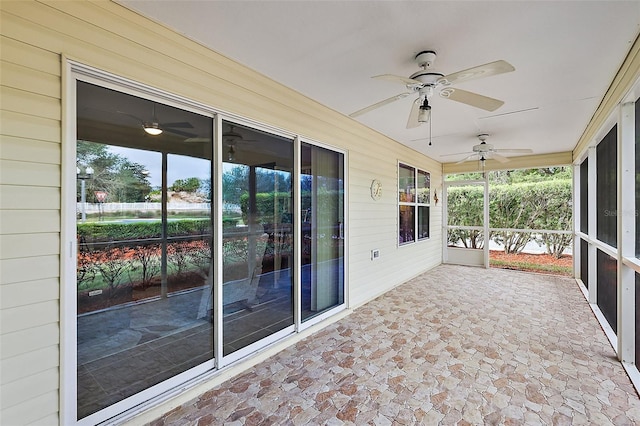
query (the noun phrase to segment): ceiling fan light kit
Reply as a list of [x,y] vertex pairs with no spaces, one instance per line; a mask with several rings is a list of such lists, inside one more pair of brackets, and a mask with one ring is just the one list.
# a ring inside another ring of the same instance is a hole
[[153,136],[159,135],[166,131],[173,134],[187,138],[194,138],[198,135],[185,131],[179,129],[187,128],[192,129],[193,125],[188,122],[178,122],[164,123],[159,121],[156,115],[156,105],[152,103],[151,121],[146,121],[135,115],[122,111],[115,111],[118,113],[128,117],[140,123],[141,126],[146,133]]
[[160,135],[163,131],[160,127],[158,123],[143,123],[143,128],[146,133],[150,135],[155,136]]

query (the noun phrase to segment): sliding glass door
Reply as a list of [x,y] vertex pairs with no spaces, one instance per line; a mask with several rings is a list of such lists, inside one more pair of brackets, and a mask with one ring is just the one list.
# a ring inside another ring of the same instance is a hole
[[[83,82],[77,82],[77,220],[76,231],[78,242],[77,267],[77,398],[78,419],[83,418],[214,358],[210,309],[211,310],[211,183],[212,167],[210,142],[190,142],[189,138],[211,141],[213,123],[211,118]],[[152,134],[147,132],[143,126],[153,126]]]
[[292,182],[293,160],[293,140],[223,120],[222,150],[224,158],[222,183],[223,203],[223,355],[228,355],[294,325],[293,306],[293,197]]
[[[65,377],[77,390],[76,408],[79,424],[98,424],[212,370],[224,367],[314,323],[345,306],[345,154],[273,132],[200,112],[201,108],[175,101],[142,88],[136,91],[147,98],[101,86],[93,82],[116,88],[118,84],[90,78],[76,83],[76,162],[75,237],[77,243],[75,277],[65,286],[65,299],[75,298],[75,324],[65,326],[69,336],[75,336],[75,378]],[[223,156],[214,161],[214,149]]]

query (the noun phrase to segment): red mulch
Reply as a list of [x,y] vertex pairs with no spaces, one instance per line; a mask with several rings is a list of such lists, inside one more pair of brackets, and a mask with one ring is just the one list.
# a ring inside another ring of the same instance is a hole
[[[527,253],[511,254],[507,254],[502,251],[490,250],[490,260],[497,260],[505,262],[509,262],[528,263],[540,265],[552,265],[571,268],[573,264],[573,259],[571,255],[562,255],[559,259],[547,254],[531,254]],[[506,266],[496,265],[494,267],[516,269]],[[551,271],[540,270],[538,272],[550,273],[555,273]],[[526,268],[527,271],[538,271],[534,268]]]

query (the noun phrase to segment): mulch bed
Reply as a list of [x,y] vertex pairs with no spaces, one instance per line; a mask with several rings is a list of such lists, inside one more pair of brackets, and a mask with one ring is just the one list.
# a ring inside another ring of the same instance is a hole
[[541,268],[529,267],[516,267],[516,265],[528,264],[543,265],[550,265],[572,269],[573,259],[571,255],[563,255],[559,258],[546,254],[531,254],[527,253],[511,254],[504,253],[504,251],[490,250],[490,263],[495,260],[508,263],[515,266],[499,265],[490,265],[493,267],[522,270],[534,272],[539,272],[563,275],[568,275],[565,273],[550,271]]

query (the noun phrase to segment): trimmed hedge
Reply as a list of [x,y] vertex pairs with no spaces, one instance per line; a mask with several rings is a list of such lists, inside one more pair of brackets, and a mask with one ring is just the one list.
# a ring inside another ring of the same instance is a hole
[[[99,242],[132,240],[154,238],[160,238],[162,233],[162,222],[158,220],[156,221],[140,221],[109,223],[91,222],[77,224],[77,234],[79,239],[89,242]],[[207,219],[186,219],[182,220],[170,220],[167,225],[169,236],[178,236],[201,235],[209,232],[210,221]]]
[[[489,192],[490,227],[497,228],[535,229],[544,230],[571,230],[572,216],[572,182],[568,179],[555,179],[546,181],[490,185]],[[483,193],[483,186],[461,186],[449,188],[447,195],[449,225],[477,225],[482,223],[483,213],[482,199]],[[536,240],[536,237],[528,233],[507,232],[497,231],[492,233],[491,238],[496,242],[504,244],[506,252],[519,253],[528,242]],[[571,235],[545,234],[538,242],[547,246],[549,254],[560,256],[563,250],[571,244]],[[481,236],[475,231],[456,230],[449,234],[450,243],[469,238],[473,247],[482,247],[483,241]]]

